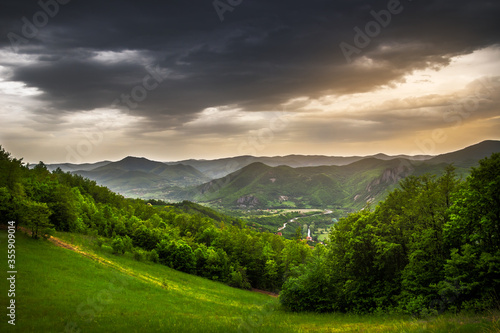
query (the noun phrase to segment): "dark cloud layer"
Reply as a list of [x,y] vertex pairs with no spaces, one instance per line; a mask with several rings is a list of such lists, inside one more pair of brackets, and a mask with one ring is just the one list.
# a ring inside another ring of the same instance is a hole
[[[318,97],[324,94],[341,94],[370,91],[399,79],[414,70],[446,65],[452,56],[468,53],[500,42],[500,3],[496,1],[444,0],[401,1],[402,12],[391,17],[391,22],[354,58],[367,57],[377,66],[365,67],[347,62],[338,44],[344,42],[354,45],[354,26],[363,27],[373,18],[370,12],[384,10],[391,1],[330,0],[288,1],[245,0],[231,12],[225,12],[222,23],[210,0],[186,1],[89,1],[73,0],[59,7],[59,11],[37,34],[17,50],[18,55],[37,56],[37,61],[24,65],[3,65],[12,69],[10,80],[22,82],[43,92],[38,98],[50,105],[39,112],[75,112],[109,107],[115,99],[141,84],[147,72],[146,66],[158,66],[169,73],[157,88],[148,92],[147,98],[128,112],[147,118],[144,123],[159,127],[178,126],[206,108],[224,105],[233,105],[248,111],[267,111],[294,97]],[[36,1],[3,1],[0,16],[1,47],[10,48],[8,32],[22,36],[23,16],[31,21],[40,8]],[[135,56],[115,62],[102,61],[96,55],[102,52],[119,52],[136,51]]]

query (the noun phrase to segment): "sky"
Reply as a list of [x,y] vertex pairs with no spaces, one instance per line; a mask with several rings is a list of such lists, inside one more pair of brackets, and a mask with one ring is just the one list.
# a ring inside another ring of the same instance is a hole
[[31,163],[80,163],[122,159],[127,156],[139,156],[161,161],[176,161],[186,159],[211,159],[243,155],[272,156],[294,154],[341,156],[385,154],[434,155],[460,149],[484,140],[500,140],[500,2],[492,0],[384,0],[312,0],[308,1],[220,0],[164,1],[0,0],[0,145],[15,156]]

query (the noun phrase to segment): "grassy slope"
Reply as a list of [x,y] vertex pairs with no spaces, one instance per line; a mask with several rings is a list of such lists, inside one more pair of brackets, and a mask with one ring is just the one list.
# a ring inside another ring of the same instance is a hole
[[[115,267],[122,267],[121,271],[66,249],[56,247],[47,241],[34,241],[18,232],[16,239],[17,255],[16,262],[18,271],[16,293],[17,315],[15,328],[7,324],[5,314],[0,324],[0,332],[212,332],[384,332],[388,331],[425,332],[494,332],[500,327],[498,314],[467,316],[443,316],[426,320],[389,316],[356,316],[336,314],[297,314],[282,312],[276,299],[265,295],[231,288],[215,282],[181,273],[160,265],[137,262],[126,257],[117,257],[102,251],[97,255],[114,262]],[[61,238],[82,244],[89,243],[81,235],[61,234]],[[4,310],[7,303],[5,291],[7,287],[5,279],[1,279],[1,306]],[[0,233],[0,244],[2,253],[6,253],[6,233],[3,229]],[[496,315],[496,322],[490,322]]]

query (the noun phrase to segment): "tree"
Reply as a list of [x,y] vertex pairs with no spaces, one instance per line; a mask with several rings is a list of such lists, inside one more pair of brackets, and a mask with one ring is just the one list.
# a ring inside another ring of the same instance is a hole
[[287,308],[293,311],[310,311],[321,312],[344,311],[344,305],[337,281],[335,277],[336,272],[332,271],[332,268],[328,262],[328,256],[326,256],[326,250],[320,246],[319,248],[310,259],[307,264],[294,268],[295,271],[290,278],[286,280],[280,293],[279,298],[280,303]]
[[39,238],[39,234],[44,235],[47,233],[50,233],[53,226],[49,221],[49,217],[51,213],[46,203],[41,203],[30,201],[23,201],[23,209],[21,217],[21,223],[25,225],[30,229],[32,233],[32,237],[36,239]]
[[251,285],[248,280],[246,273],[246,268],[241,266],[238,264],[236,264],[235,267],[231,267],[230,277],[229,281],[229,285],[236,288],[251,290]]
[[49,206],[53,212],[51,216],[51,222],[55,225],[58,230],[67,231],[74,231],[77,229],[77,218],[76,201],[74,197],[74,194],[69,187],[59,184],[50,189],[49,188],[50,197]]
[[125,245],[122,238],[118,236],[114,238],[111,245],[113,249],[113,253],[118,254],[124,254],[126,250]]
[[297,240],[301,240],[302,238],[302,229],[299,225],[296,229],[294,239]]
[[7,187],[0,187],[0,223],[6,224],[10,219],[8,218],[11,214],[12,207],[11,206],[11,196]]
[[500,288],[500,153],[495,153],[479,162],[479,168],[473,168],[455,203],[450,207],[451,215],[450,220],[444,225],[444,239],[451,251],[451,257],[446,261],[445,270],[445,277],[439,285],[441,293],[458,297],[457,303],[469,308],[473,303],[475,308],[482,307],[490,307],[499,300],[497,292]]
[[172,268],[183,272],[190,273],[194,273],[196,268],[196,259],[192,250],[192,249],[188,244],[181,240],[175,242],[173,249],[173,253],[171,254],[172,260]]
[[0,187],[6,187],[12,190],[15,184],[19,182],[21,178],[23,165],[22,163],[22,159],[17,159],[13,158],[9,152],[5,151],[5,150],[0,144]]
[[174,241],[176,240],[169,241],[164,239],[160,242],[159,242],[156,249],[158,253],[160,263],[161,263],[177,270],[182,271],[188,273],[195,273],[196,269],[196,258],[194,253],[191,247],[187,243],[182,240]]

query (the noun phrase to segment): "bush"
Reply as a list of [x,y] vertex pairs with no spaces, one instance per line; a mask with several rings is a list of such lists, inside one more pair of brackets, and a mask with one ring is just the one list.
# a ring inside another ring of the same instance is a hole
[[172,257],[173,268],[180,271],[188,273],[194,273],[196,268],[196,261],[193,250],[188,244],[181,240],[176,242],[176,245],[173,252]]
[[154,249],[152,250],[148,253],[148,260],[153,261],[151,262],[158,263],[159,261],[159,256],[156,250]]
[[286,308],[292,311],[311,311],[320,312],[341,311],[345,310],[341,306],[344,302],[340,302],[340,298],[336,290],[335,284],[329,273],[329,270],[324,259],[320,258],[316,258],[306,265],[294,269],[292,276],[284,283],[279,298],[281,304]]
[[141,262],[145,260],[146,256],[146,254],[144,250],[140,249],[135,249],[131,252],[133,252],[134,259]]
[[231,266],[231,271],[228,284],[233,287],[237,288],[250,290],[251,286],[246,275],[246,268],[238,267],[234,270]]
[[114,253],[114,251],[112,247],[106,244],[103,244],[101,247],[102,250],[110,253]]
[[100,248],[101,248],[105,241],[105,238],[104,238],[100,236],[99,235],[95,241],[95,244]]
[[181,240],[179,241],[168,241],[164,239],[157,246],[157,250],[159,258],[159,262],[170,267],[177,270],[188,273],[194,273],[196,269],[196,259],[194,253],[192,249],[188,244]]
[[113,253],[116,254],[124,254],[125,252],[125,246],[121,237],[115,237],[113,240],[111,245],[113,249]]

